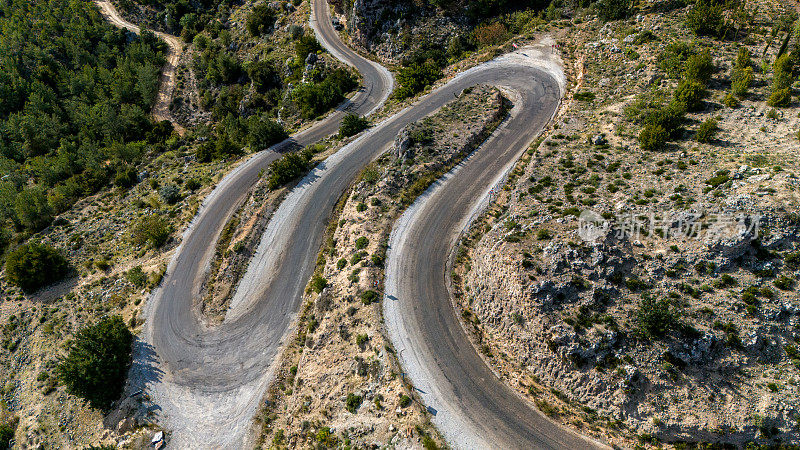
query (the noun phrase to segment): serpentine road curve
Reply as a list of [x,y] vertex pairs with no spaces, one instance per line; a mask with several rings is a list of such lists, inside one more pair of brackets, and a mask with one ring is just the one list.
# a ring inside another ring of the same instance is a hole
[[451,256],[460,235],[489,201],[491,189],[500,187],[505,176],[555,113],[563,92],[557,72],[545,73],[536,66],[547,60],[548,48],[539,46],[503,56],[479,68],[463,78],[501,86],[510,92],[514,105],[508,120],[473,154],[423,193],[395,224],[389,241],[383,306],[385,323],[403,368],[431,414],[433,422],[453,447],[467,449],[572,449],[603,448],[607,447],[554,423],[498,378],[474,349],[457,318],[448,286]]
[[[193,306],[210,263],[219,234],[264,169],[291,145],[308,145],[336,132],[345,110],[364,115],[379,109],[390,93],[394,82],[388,70],[356,54],[341,42],[332,27],[326,0],[312,0],[311,24],[320,42],[332,54],[361,72],[363,88],[333,114],[270,149],[255,154],[221,180],[184,233],[160,286],[153,292],[144,309],[145,323],[135,350],[128,391],[143,389],[146,393],[144,404],[171,433],[170,444],[173,448],[241,448],[251,444],[252,419],[273,376],[285,338],[290,335],[301,301],[303,289],[312,273],[325,227],[335,203],[361,169],[387,149],[402,128],[436,111],[464,89],[477,84],[501,85],[515,96],[512,115],[483,147],[411,207],[392,236],[387,282],[386,321],[402,361],[429,406],[439,410],[434,419],[452,446],[468,448],[585,448],[594,444],[549,421],[494,377],[463,335],[444,287],[444,267],[455,237],[479,199],[552,117],[564,91],[564,80],[558,65],[547,60],[542,49],[523,49],[466,71],[402,111],[375,126],[317,166],[287,196],[272,217],[233,298],[223,324],[207,327]],[[118,17],[109,2],[97,0],[107,16]]]

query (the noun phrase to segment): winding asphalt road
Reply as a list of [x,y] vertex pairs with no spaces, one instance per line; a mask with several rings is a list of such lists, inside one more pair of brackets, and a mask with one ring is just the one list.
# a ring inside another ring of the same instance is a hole
[[[515,95],[511,117],[469,158],[424,193],[396,223],[390,238],[385,284],[384,317],[388,331],[404,369],[433,417],[433,421],[453,447],[466,449],[483,448],[518,449],[577,449],[602,447],[602,445],[555,424],[500,380],[473,348],[457,317],[447,285],[452,251],[461,233],[487,202],[490,189],[499,186],[504,176],[550,120],[559,104],[561,92],[555,79],[531,67],[515,67],[510,70],[489,70],[485,82],[502,85]],[[536,49],[524,49],[529,54]]]
[[284,339],[290,334],[301,301],[303,289],[312,272],[324,230],[336,201],[361,169],[388,148],[401,128],[434,112],[467,87],[479,84],[502,85],[516,96],[513,114],[487,143],[436,189],[430,191],[406,214],[392,240],[386,306],[387,322],[403,363],[418,388],[431,390],[422,399],[439,410],[434,419],[453,446],[475,448],[584,448],[591,443],[549,421],[496,379],[468,342],[453,312],[444,283],[447,255],[466,217],[474,213],[475,201],[515,159],[551,117],[563,92],[563,78],[540,59],[522,51],[496,59],[463,73],[394,116],[377,125],[319,165],[291,191],[270,220],[258,248],[231,301],[231,306],[222,325],[207,327],[193,305],[209,267],[219,233],[257,179],[258,174],[290,146],[310,144],[336,132],[345,110],[364,115],[380,108],[394,85],[388,70],[346,48],[332,29],[326,0],[312,0],[312,25],[321,43],[332,54],[361,72],[364,87],[336,112],[270,149],[256,154],[225,177],[211,193],[184,234],[160,287],[154,291],[144,310],[145,324],[136,348],[129,389],[145,389],[146,405],[172,433],[170,445],[176,448],[240,448],[249,444],[251,421],[274,372]]

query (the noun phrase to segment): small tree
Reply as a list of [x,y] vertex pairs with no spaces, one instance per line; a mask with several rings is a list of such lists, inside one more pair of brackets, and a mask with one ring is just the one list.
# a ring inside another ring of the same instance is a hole
[[257,37],[272,31],[277,17],[275,11],[267,4],[262,4],[253,8],[253,9],[246,21],[246,27],[251,36]]
[[118,399],[123,390],[125,379],[131,360],[133,337],[120,316],[114,316],[102,320],[96,324],[85,328],[78,333],[68,352],[68,356],[62,360],[57,369],[57,373],[60,379],[66,386],[69,393],[87,399],[94,408],[108,408],[114,400]]
[[268,180],[268,187],[271,189],[276,189],[286,183],[302,175],[308,166],[309,160],[301,154],[297,152],[293,152],[285,155],[270,165],[270,170]]
[[149,243],[152,247],[157,248],[161,247],[167,240],[172,231],[170,225],[162,218],[157,214],[153,213],[140,219],[134,226],[132,232],[132,242],[136,245],[142,245]]
[[322,48],[318,41],[316,39],[314,35],[302,35],[295,43],[295,51],[300,63],[304,63],[309,53],[315,53],[321,50]]
[[709,52],[707,50],[701,53],[690,55],[687,59],[684,65],[684,78],[698,82],[706,86],[715,70],[712,58]]
[[788,106],[791,100],[791,95],[790,88],[793,81],[793,75],[795,63],[795,58],[793,54],[787,53],[778,58],[774,64],[774,74],[771,88],[772,92],[767,102],[769,106],[778,107],[783,107]]
[[637,322],[639,331],[644,337],[651,338],[659,338],[665,336],[667,332],[676,328],[678,323],[677,317],[677,313],[673,311],[668,300],[664,299],[660,300],[656,300],[650,296],[646,295],[641,300],[637,314]]
[[251,149],[255,151],[259,151],[268,148],[273,145],[282,141],[288,137],[286,130],[277,122],[265,116],[259,117],[254,116],[250,118],[248,126],[250,134],[248,138]]
[[731,78],[732,86],[732,93],[740,98],[746,96],[754,78],[753,75],[753,70],[749,51],[745,48],[741,48],[738,53],[736,61],[732,70]]
[[629,18],[633,11],[631,0],[599,0],[596,4],[599,18],[605,22]]
[[14,203],[14,208],[17,222],[29,231],[36,232],[41,230],[48,226],[52,220],[52,210],[47,200],[44,189],[38,187],[22,190],[17,196]]
[[704,143],[710,142],[714,137],[719,129],[717,120],[712,118],[705,121],[697,128],[695,139],[696,137],[697,142]]
[[740,69],[736,70],[735,69],[732,75],[732,93],[740,98],[746,96],[754,79],[752,66]]
[[689,111],[698,111],[702,109],[703,105],[703,99],[707,96],[707,92],[703,84],[697,81],[683,80],[678,86],[675,92],[675,100],[684,106]]
[[163,201],[170,205],[174,204],[179,201],[181,197],[179,188],[173,184],[167,184],[159,189],[159,194]]
[[339,130],[340,136],[347,137],[355,135],[369,127],[369,121],[355,114],[347,114],[342,120]]
[[63,279],[69,271],[69,264],[58,250],[49,246],[32,242],[18,247],[7,255],[5,264],[6,274],[8,281],[18,286],[27,293],[31,293],[43,287]]
[[655,125],[647,124],[641,131],[639,135],[639,142],[642,149],[646,151],[658,151],[663,149],[669,137],[669,133],[660,125]]
[[694,6],[688,12],[686,18],[686,25],[696,34],[702,36],[718,36],[722,35],[724,28],[723,9],[725,4],[712,0],[697,0]]
[[401,86],[396,89],[393,95],[400,100],[410,97],[421,91],[427,86],[433,84],[441,75],[441,70],[432,60],[422,64],[415,63],[403,69],[399,72],[397,79]]

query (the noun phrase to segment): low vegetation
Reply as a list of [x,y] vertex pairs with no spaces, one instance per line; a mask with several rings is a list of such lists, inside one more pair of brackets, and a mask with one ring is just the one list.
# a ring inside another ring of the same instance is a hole
[[70,267],[67,261],[60,251],[53,247],[33,242],[18,246],[6,256],[5,271],[8,281],[20,287],[23,291],[30,293],[64,278],[70,272]]
[[68,354],[59,365],[57,371],[59,379],[67,386],[68,392],[86,399],[95,407],[104,409],[110,407],[113,402],[118,399],[123,389],[131,358],[133,336],[119,315],[100,320],[96,325],[91,325],[78,332],[68,350]]

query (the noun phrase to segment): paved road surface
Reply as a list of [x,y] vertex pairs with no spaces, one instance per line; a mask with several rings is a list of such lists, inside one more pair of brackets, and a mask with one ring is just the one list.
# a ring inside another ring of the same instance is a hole
[[[220,231],[255,182],[260,171],[279,156],[278,152],[293,144],[307,145],[336,132],[344,111],[339,111],[271,149],[256,154],[223,179],[208,198],[186,232],[163,281],[147,303],[144,313],[146,323],[137,349],[131,379],[132,388],[145,388],[149,400],[147,404],[172,435],[170,445],[175,448],[238,448],[247,445],[252,418],[272,376],[283,341],[290,332],[330,214],[338,198],[361,168],[384,151],[403,127],[439,109],[464,88],[482,83],[509,86],[518,96],[515,117],[499,130],[497,144],[485,147],[463,167],[481,166],[481,170],[465,169],[463,181],[451,189],[428,220],[411,221],[405,251],[392,247],[392,257],[413,258],[429,270],[433,282],[423,282],[418,273],[409,273],[402,295],[394,291],[409,318],[402,323],[399,348],[405,346],[433,377],[413,380],[420,386],[436,385],[437,392],[455,393],[444,400],[456,399],[462,421],[436,421],[456,447],[463,442],[496,448],[579,447],[587,442],[545,420],[495,378],[469,345],[437,284],[445,266],[442,262],[452,243],[453,223],[461,223],[463,212],[525,145],[552,114],[562,93],[558,81],[551,73],[531,67],[523,53],[472,69],[375,127],[319,165],[288,195],[271,219],[257,251],[232,300],[225,322],[212,328],[205,326],[192,306],[209,266]],[[339,109],[365,114],[379,108],[392,88],[392,79],[387,70],[357,55],[340,42],[331,26],[325,0],[313,0],[312,24],[321,43],[334,55],[355,67],[362,74],[364,88]],[[418,249],[419,236],[428,242],[433,252]],[[437,419],[453,413],[442,408]],[[97,1],[108,14],[109,2]],[[397,316],[388,310],[388,320],[397,321]],[[409,326],[420,328],[403,335]],[[441,344],[430,350],[429,341]],[[434,403],[441,397],[424,397]]]
[[[285,205],[272,221],[233,301],[246,296],[252,303],[231,311],[221,325],[211,328],[205,326],[192,306],[209,266],[220,231],[257,180],[259,172],[280,156],[279,152],[293,145],[305,146],[337,132],[340,120],[346,112],[365,114],[375,110],[387,99],[393,84],[391,74],[384,68],[361,57],[341,43],[331,26],[327,5],[321,0],[315,0],[314,11],[320,23],[311,22],[322,45],[361,72],[363,88],[337,110],[313,126],[268,150],[256,154],[224,178],[204,202],[202,208],[185,233],[160,287],[154,291],[144,310],[145,324],[141,342],[137,346],[131,379],[133,388],[143,387],[153,402],[150,406],[163,425],[174,432],[170,444],[175,448],[222,447],[241,446],[246,438],[251,421],[269,381],[284,337],[289,331],[299,306],[303,287],[310,276],[317,249],[321,243],[321,231],[333,207],[326,207],[324,200],[335,197],[334,191],[325,194],[325,199],[314,199],[320,206],[306,205],[288,215],[292,225],[276,219],[287,218]],[[344,183],[359,167],[353,166],[342,177]],[[367,154],[347,164],[366,164]],[[319,234],[307,230],[319,224]],[[297,194],[289,196],[284,205],[290,204]],[[294,227],[299,219],[306,219],[302,226]]]
[[[523,449],[539,448],[570,449],[594,448],[600,445],[554,423],[497,378],[471,345],[456,315],[447,286],[448,261],[458,237],[486,201],[488,191],[497,184],[551,118],[558,106],[561,93],[555,79],[531,67],[491,70],[486,82],[504,85],[515,95],[511,118],[468,159],[432,187],[411,206],[396,224],[390,239],[385,285],[384,318],[402,365],[429,410],[434,413],[433,421],[453,447],[468,449],[478,448]],[[536,49],[524,49],[525,54],[533,54]]]

